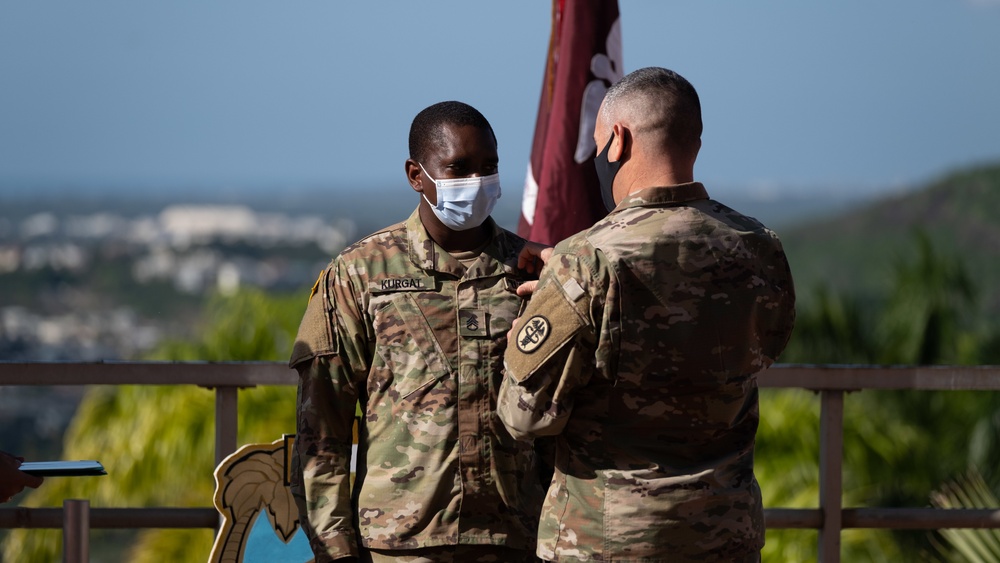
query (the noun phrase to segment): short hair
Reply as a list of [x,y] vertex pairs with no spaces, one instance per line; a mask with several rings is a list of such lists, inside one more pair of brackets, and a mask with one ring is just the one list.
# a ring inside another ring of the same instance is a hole
[[603,118],[612,123],[616,117],[626,117],[630,120],[629,124],[636,133],[655,133],[662,144],[673,148],[688,149],[698,147],[703,129],[700,101],[696,90],[685,78],[673,71],[658,67],[648,67],[631,72],[609,88],[604,99]]
[[462,126],[474,126],[483,130],[489,131],[496,144],[496,136],[487,119],[475,108],[462,102],[454,101],[446,101],[434,104],[424,109],[416,115],[411,125],[409,136],[409,148],[410,158],[419,161],[424,159],[433,144],[441,144],[445,141],[442,132],[442,126],[446,124]]

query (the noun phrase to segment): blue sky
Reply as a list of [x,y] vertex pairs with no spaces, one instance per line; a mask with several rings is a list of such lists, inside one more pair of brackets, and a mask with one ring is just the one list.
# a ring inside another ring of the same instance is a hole
[[[499,137],[502,183],[519,197],[530,147],[550,27],[550,4],[547,0],[371,2],[228,0],[111,0],[22,2],[0,0],[0,196],[44,189],[239,190],[286,188],[362,189],[402,185],[408,126],[417,111],[440,100],[458,99],[475,105],[490,119]],[[674,68],[693,82],[702,97],[706,128],[696,176],[717,191],[765,191],[775,189],[871,192],[919,183],[959,166],[1000,158],[1000,0],[762,1],[757,2],[620,0],[625,71],[652,65]]]

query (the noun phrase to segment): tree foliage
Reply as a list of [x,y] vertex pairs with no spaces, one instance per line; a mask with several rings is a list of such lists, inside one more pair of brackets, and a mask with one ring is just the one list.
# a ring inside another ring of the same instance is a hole
[[976,299],[984,317],[1000,314],[1000,292],[988,291],[1000,283],[1000,160],[950,172],[921,186],[858,205],[845,212],[812,219],[780,231],[797,283],[810,290],[801,292],[802,304],[811,305],[811,287],[823,284],[840,294],[871,297],[881,300],[892,296],[894,271],[898,267],[893,255],[905,252],[911,257],[916,249],[912,244],[914,230],[922,230],[933,242],[938,255],[961,257],[965,268],[983,291]]
[[[815,290],[810,307],[800,310],[792,339],[781,361],[793,363],[834,364],[974,365],[996,359],[997,325],[979,316],[978,291],[963,262],[939,252],[927,234],[918,230],[912,234],[913,253],[894,262],[887,296],[837,295],[822,287]],[[994,491],[1000,489],[1000,447],[995,438],[1000,427],[1000,394],[993,392],[953,391],[866,391],[845,396],[843,485],[845,506],[922,507],[928,504],[931,490],[971,469],[981,471]],[[793,391],[776,391],[771,399],[762,394],[762,425],[758,440],[757,471],[766,495],[768,483],[780,491],[790,486],[809,490],[809,503],[795,504],[807,499],[784,496],[765,501],[765,506],[816,507],[818,496],[818,473],[806,484],[789,478],[802,472],[798,464],[810,463],[817,468],[818,451],[810,447],[808,460],[801,460],[785,450],[774,454],[775,442],[787,443],[795,430],[783,427],[779,430],[767,419],[776,417],[810,430],[802,439],[815,439],[818,433],[818,406],[782,398]],[[944,539],[921,532],[846,531],[842,537],[844,559],[877,561],[920,560]],[[774,561],[793,560],[789,553],[767,545],[764,557]],[[801,536],[815,555],[815,535]],[[780,549],[790,549],[783,541]]]
[[[934,543],[935,551],[945,560],[951,562],[987,563],[1000,561],[1000,530],[949,529],[941,532],[947,543]],[[931,496],[932,505],[946,509],[963,508],[994,509],[1000,505],[997,493],[989,487],[981,475],[975,469],[943,485],[935,492]]]
[[[98,478],[51,479],[25,499],[26,506],[60,506],[64,498],[89,498],[92,507],[144,507],[149,506],[210,507],[214,489],[214,396],[210,390],[189,386],[96,386],[88,390],[67,433],[64,448],[65,459],[101,459],[110,475]],[[166,342],[149,360],[253,361],[280,361],[286,359],[305,304],[302,296],[272,298],[260,292],[247,290],[231,296],[213,298],[206,310],[204,328],[189,341]],[[239,442],[269,442],[295,430],[295,388],[261,387],[239,392]],[[213,538],[212,530],[146,530],[140,533],[126,555],[117,559],[136,562],[207,561]],[[3,548],[4,561],[59,561],[61,550],[61,530],[12,531]]]

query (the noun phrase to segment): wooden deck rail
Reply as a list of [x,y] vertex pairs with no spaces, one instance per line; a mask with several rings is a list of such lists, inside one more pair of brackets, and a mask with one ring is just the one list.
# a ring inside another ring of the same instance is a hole
[[[776,365],[759,376],[759,387],[807,389],[821,394],[820,429],[820,488],[819,509],[766,508],[765,513],[766,526],[771,529],[795,528],[820,530],[819,562],[839,563],[841,530],[851,528],[914,529],[969,528],[1000,528],[1000,507],[990,509],[876,508],[843,508],[842,503],[843,420],[844,394],[853,390],[1000,390],[1000,366],[926,366]],[[85,363],[26,363],[0,362],[0,386],[21,385],[195,385],[216,390],[216,464],[237,448],[238,390],[259,385],[296,385],[296,375],[283,364],[266,362],[198,363],[119,362]],[[84,519],[91,528],[214,528],[219,520],[215,508],[91,508]],[[67,517],[63,508],[0,508],[0,528],[62,528]]]

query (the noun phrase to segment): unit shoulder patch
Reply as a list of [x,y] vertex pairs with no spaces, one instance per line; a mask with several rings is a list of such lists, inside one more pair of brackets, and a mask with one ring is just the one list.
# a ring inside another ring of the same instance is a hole
[[573,337],[586,327],[588,323],[583,314],[572,302],[560,283],[546,283],[538,289],[531,299],[518,325],[515,337],[516,341],[512,342],[505,355],[505,364],[509,375],[519,382],[524,381],[539,369],[557,352],[572,341]]
[[538,350],[548,337],[551,331],[551,325],[547,318],[542,315],[535,315],[526,321],[524,325],[518,332],[516,346],[523,353],[530,354]]

